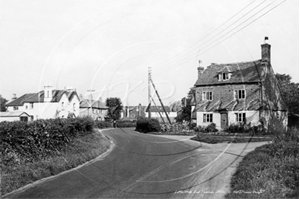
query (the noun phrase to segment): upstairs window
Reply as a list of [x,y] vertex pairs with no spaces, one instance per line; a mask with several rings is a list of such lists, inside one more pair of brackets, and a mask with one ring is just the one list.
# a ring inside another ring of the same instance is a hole
[[246,122],[246,113],[236,113],[236,122]]
[[77,104],[73,103],[73,111],[76,111],[76,105]]
[[234,90],[234,99],[245,99],[246,95],[246,94],[245,90]]
[[61,110],[64,111],[64,102],[62,102],[61,105]]
[[207,114],[203,114],[203,121],[204,123],[209,122],[213,122],[213,114],[211,113]]
[[34,105],[33,103],[30,103],[30,109],[33,109]]
[[12,109],[17,110],[18,110],[18,107],[16,106]]
[[218,77],[219,81],[226,80],[230,79],[231,75],[230,73],[219,73]]
[[205,100],[210,101],[213,99],[213,94],[210,90],[209,92],[202,92],[202,101],[207,101]]

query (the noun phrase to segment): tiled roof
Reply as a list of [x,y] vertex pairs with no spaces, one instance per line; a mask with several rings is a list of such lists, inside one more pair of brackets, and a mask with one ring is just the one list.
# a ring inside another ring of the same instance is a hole
[[91,107],[99,109],[108,109],[107,105],[106,107],[104,103],[98,100],[91,100],[85,99],[81,101],[80,104],[80,108],[89,108]]
[[[236,63],[222,64],[212,64],[205,69],[198,79],[195,84],[195,86],[208,85],[214,85],[228,83],[234,83],[255,82],[259,82],[260,78],[258,70],[261,64],[261,60],[255,60],[257,61],[245,62]],[[222,72],[229,72],[232,74],[230,79],[221,81],[218,80],[218,74]]]
[[25,115],[29,116],[26,112],[22,111],[12,111],[8,112],[0,112],[0,117],[18,117],[24,114],[27,114]]
[[[164,107],[160,106],[155,107],[157,106],[151,106],[150,108],[150,112],[158,112],[159,109],[159,112],[164,112],[163,108]],[[164,106],[166,112],[170,112],[170,107],[168,106]],[[148,108],[146,111],[147,112],[149,112]]]
[[197,104],[195,111],[212,112],[225,109],[225,110],[232,111],[239,111],[254,110],[258,110],[260,107],[259,99],[255,99],[250,101],[249,100],[243,101],[245,100],[234,100],[226,102],[223,102],[219,100],[208,101],[202,102],[204,103]]
[[[9,102],[6,106],[22,106],[25,102],[30,103],[40,103],[44,102],[44,91],[41,91],[37,93],[33,93],[25,94],[13,101]],[[53,89],[52,94],[53,98],[52,98],[51,102],[59,102],[63,94],[67,94],[69,100],[70,100],[76,95],[77,95],[76,91],[55,90],[54,91]]]

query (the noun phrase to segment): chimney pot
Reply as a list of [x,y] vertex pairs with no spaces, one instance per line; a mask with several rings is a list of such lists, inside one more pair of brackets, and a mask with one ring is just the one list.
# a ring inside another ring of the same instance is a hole
[[270,59],[271,51],[270,53],[271,45],[267,43],[268,37],[265,37],[265,43],[261,45],[261,52],[262,58],[261,56],[262,61],[264,61],[270,63]]

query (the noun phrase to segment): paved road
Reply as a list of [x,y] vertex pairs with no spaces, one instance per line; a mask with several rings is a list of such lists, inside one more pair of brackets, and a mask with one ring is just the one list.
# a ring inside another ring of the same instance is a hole
[[111,138],[115,144],[113,150],[103,159],[75,170],[41,182],[21,191],[8,195],[9,198],[188,198],[221,198],[229,187],[230,175],[234,172],[234,167],[244,154],[263,143],[254,144],[250,147],[245,144],[239,144],[231,145],[223,144],[213,145],[203,144],[189,140],[189,137],[175,137],[148,135],[137,133],[129,129],[104,130],[103,133]]

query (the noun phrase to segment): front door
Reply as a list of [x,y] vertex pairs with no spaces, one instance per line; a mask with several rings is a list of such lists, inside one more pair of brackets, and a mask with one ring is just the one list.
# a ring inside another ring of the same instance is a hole
[[221,128],[223,129],[227,127],[228,125],[228,113],[226,112],[222,112],[220,113],[221,115]]

